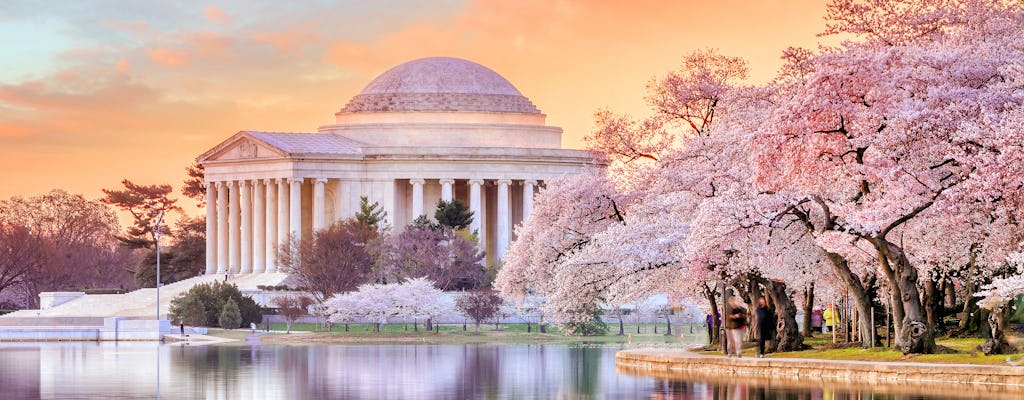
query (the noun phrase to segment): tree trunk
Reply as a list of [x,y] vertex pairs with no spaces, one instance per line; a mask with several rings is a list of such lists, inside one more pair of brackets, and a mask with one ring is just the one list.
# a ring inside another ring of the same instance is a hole
[[665,316],[667,324],[667,330],[665,335],[668,336],[672,336],[672,327],[671,314],[667,313],[666,312]]
[[620,314],[619,319],[619,331],[618,335],[620,336],[624,336],[624,325],[622,316]]
[[974,295],[978,287],[974,284],[973,274],[975,256],[971,253],[966,270],[964,279],[965,293],[963,308],[963,316],[960,322],[958,329],[961,335],[965,335],[969,333],[976,332],[980,326],[979,309],[978,304],[979,298]]
[[1005,333],[1010,315],[1010,308],[1008,303],[991,310],[983,309],[982,314],[985,318],[986,323],[982,327],[981,331],[983,336],[986,340],[983,344],[979,346],[985,355],[1010,354],[1017,352],[1015,348],[1009,344],[1005,337]]
[[[711,312],[710,312],[712,324],[709,328],[710,333],[709,344],[716,344],[720,343],[721,319],[718,311],[719,309],[717,301],[717,292],[713,290],[704,282],[704,294],[709,303]],[[639,324],[638,326],[638,334],[639,332]]]
[[934,330],[928,325],[924,309],[920,301],[921,297],[917,287],[918,275],[916,268],[910,263],[902,249],[882,238],[875,238],[871,240],[879,254],[880,261],[885,265],[891,261],[901,295],[899,304],[903,310],[903,329],[897,332],[897,345],[904,354],[929,354],[934,352]]
[[[865,315],[870,314],[871,304],[871,300],[860,278],[851,271],[847,261],[840,255],[821,249],[825,254],[838,275],[844,282],[859,312]],[[861,324],[861,328],[871,332],[870,319],[862,319]],[[870,347],[871,343],[862,343],[862,348]]]
[[942,301],[942,297],[936,277],[929,277],[924,283],[923,303],[925,308],[926,322],[930,328],[934,331],[941,328],[941,320],[942,316],[941,311]]
[[433,329],[433,325],[432,318],[426,318],[424,326],[425,326],[425,330],[430,331],[434,330]]
[[767,281],[765,286],[771,296],[768,296],[774,305],[776,316],[776,352],[803,350],[803,337],[800,333],[795,318],[796,312],[796,308],[787,292],[785,283],[781,281]]
[[812,282],[804,289],[803,298],[803,311],[804,315],[803,320],[803,330],[802,335],[805,337],[811,337],[813,332],[812,325],[813,306],[814,298],[814,283]]
[[345,332],[349,332],[349,324],[347,322],[344,324],[344,328]]

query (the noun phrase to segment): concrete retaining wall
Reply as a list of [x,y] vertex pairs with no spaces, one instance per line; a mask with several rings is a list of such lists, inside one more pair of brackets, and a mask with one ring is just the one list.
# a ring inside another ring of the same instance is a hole
[[1015,397],[1024,395],[1024,367],[954,364],[936,364],[893,362],[875,362],[772,358],[732,358],[700,355],[682,349],[637,349],[620,351],[616,355],[616,365],[619,372],[664,378],[709,380],[742,378],[746,380],[777,383],[786,382],[795,385],[872,385],[869,389],[880,392],[891,392],[894,387],[899,392],[949,394],[949,390],[964,391],[976,391],[980,393],[1010,393]]
[[168,320],[131,320],[117,317],[101,318],[102,326],[22,326],[0,327],[0,341],[153,341],[160,340],[161,336],[173,332]]

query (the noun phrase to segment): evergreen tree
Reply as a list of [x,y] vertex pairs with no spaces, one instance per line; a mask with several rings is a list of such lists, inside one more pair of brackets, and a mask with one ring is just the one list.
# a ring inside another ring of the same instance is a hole
[[437,209],[435,213],[435,218],[440,225],[447,226],[454,230],[458,230],[466,228],[472,223],[474,217],[473,212],[469,211],[468,206],[457,198],[451,201],[439,200],[437,204]]
[[170,313],[171,320],[177,321],[192,326],[202,326],[206,324],[206,309],[201,299],[195,296],[184,297],[182,302],[176,303],[172,303]]
[[434,223],[425,215],[419,215],[410,225],[410,227],[418,229],[422,229],[439,230],[440,225]]
[[240,327],[242,322],[242,317],[238,305],[234,300],[229,298],[224,304],[222,308],[218,319],[218,323],[221,328],[230,329],[234,329]]
[[[116,207],[131,214],[135,223],[127,229],[127,235],[116,237],[124,246],[135,249],[144,248],[154,248],[156,241],[156,233],[153,226],[160,215],[172,211],[182,211],[175,203],[178,200],[169,198],[173,188],[169,185],[138,185],[126,179],[122,181],[125,190],[103,189],[105,196],[101,201]],[[161,224],[161,234],[169,235],[170,231],[166,225]]]
[[377,232],[387,228],[387,214],[377,201],[370,203],[366,196],[360,196],[360,210],[356,213],[355,217],[357,221],[367,226],[373,227]]

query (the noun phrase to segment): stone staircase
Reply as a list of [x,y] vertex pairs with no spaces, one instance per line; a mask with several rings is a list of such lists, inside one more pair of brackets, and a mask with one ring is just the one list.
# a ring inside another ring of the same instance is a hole
[[[122,317],[130,319],[156,319],[156,288],[145,288],[122,294],[107,294],[85,295],[62,304],[44,310],[22,310],[0,316],[0,326],[26,325],[47,326],[71,324],[76,325],[95,321],[102,325],[102,317]],[[224,275],[211,274],[194,277],[162,286],[160,290],[160,316],[165,319],[171,300],[181,294],[186,292],[194,286],[217,281],[224,281]],[[286,284],[289,275],[282,273],[237,274],[230,276],[229,283],[234,283],[244,292],[255,292],[259,290],[257,286],[274,286]]]

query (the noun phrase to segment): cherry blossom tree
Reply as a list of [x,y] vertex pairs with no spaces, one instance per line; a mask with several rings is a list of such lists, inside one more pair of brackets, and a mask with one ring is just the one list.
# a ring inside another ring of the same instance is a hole
[[414,331],[416,328],[416,319],[423,319],[425,327],[428,331],[433,329],[432,320],[451,311],[451,307],[443,291],[436,286],[434,282],[424,277],[408,280],[398,285],[393,294],[397,297],[396,302],[402,304],[403,313],[398,316],[412,318],[414,323]]
[[899,237],[909,224],[932,213],[949,214],[974,204],[991,202],[991,193],[967,189],[992,185],[992,176],[982,173],[1004,149],[989,145],[993,140],[970,126],[983,116],[1003,115],[1022,100],[1005,86],[1022,59],[1019,45],[1021,16],[1020,5],[967,0],[958,2],[946,1],[913,2],[837,1],[829,5],[830,33],[850,33],[861,37],[812,56],[813,73],[778,88],[771,118],[764,124],[756,141],[757,182],[764,191],[788,190],[792,195],[792,205],[812,204],[818,241],[839,256],[850,242],[864,242],[875,252],[878,268],[887,280],[898,322],[898,344],[905,353],[931,352],[934,346],[933,329],[927,323],[918,287],[919,272]]

